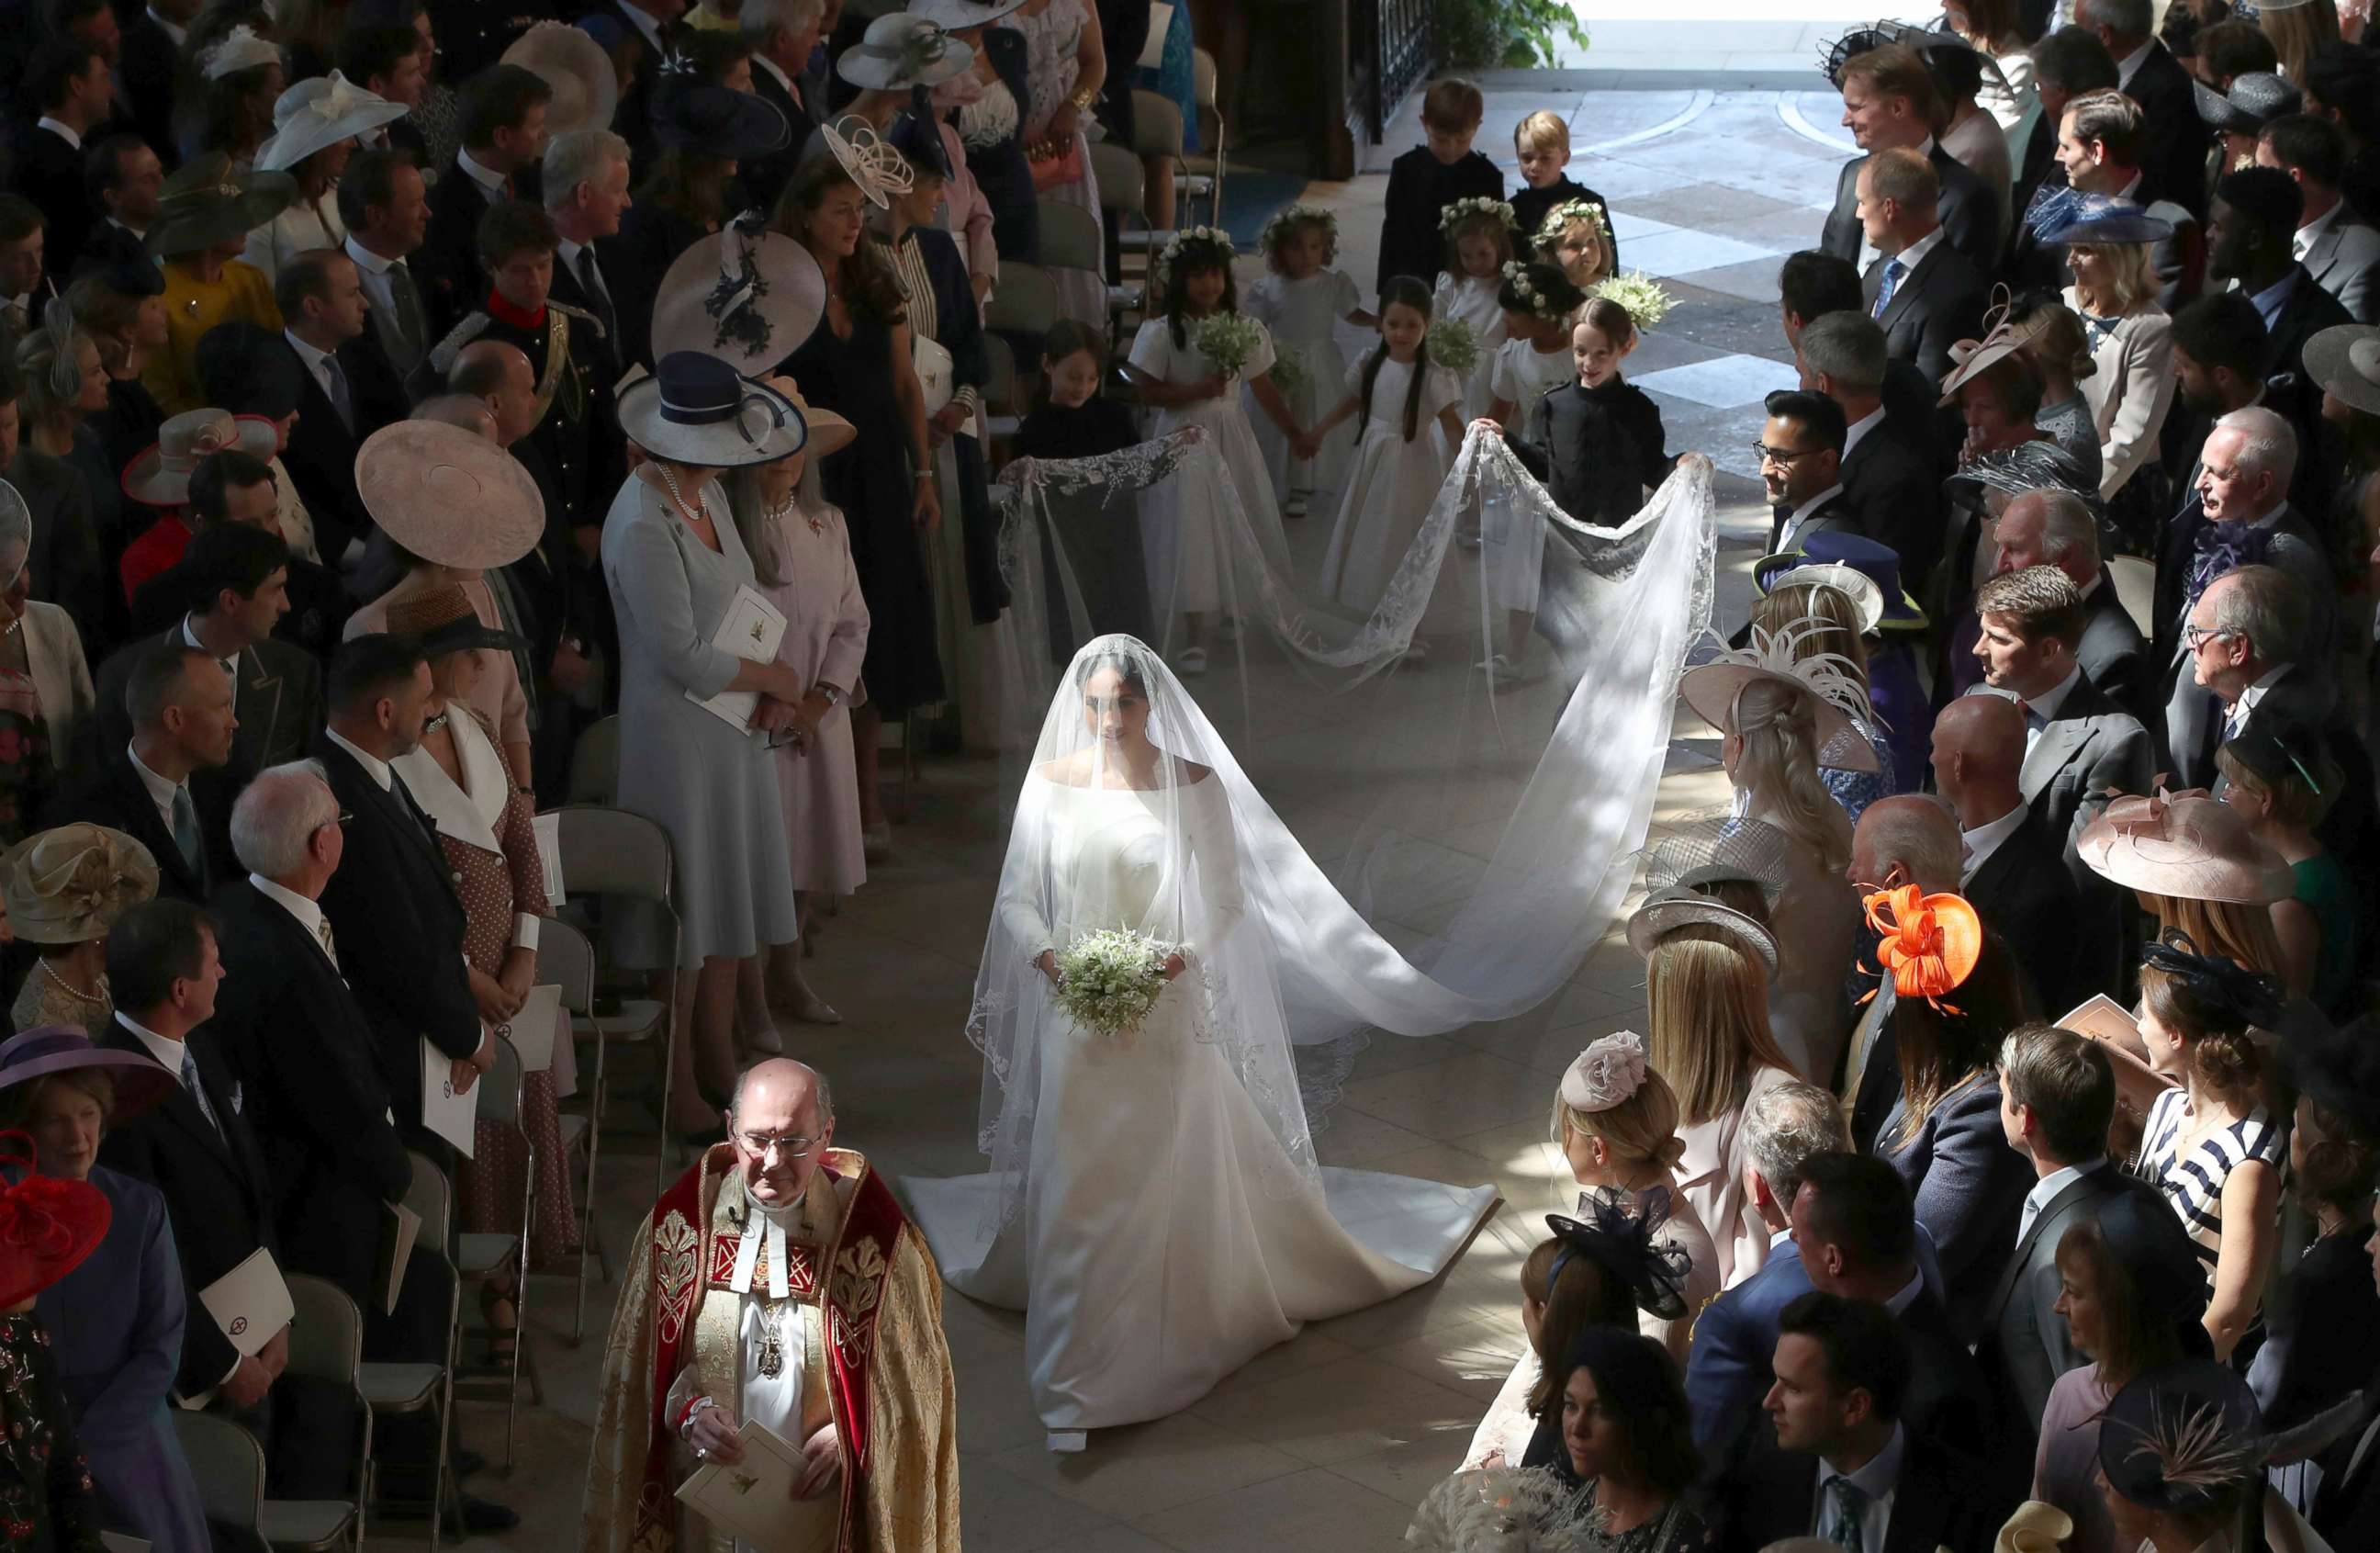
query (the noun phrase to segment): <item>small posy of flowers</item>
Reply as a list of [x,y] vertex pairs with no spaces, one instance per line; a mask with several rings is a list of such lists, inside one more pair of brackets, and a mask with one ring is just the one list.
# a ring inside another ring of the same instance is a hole
[[1624,309],[1640,331],[1656,327],[1674,305],[1674,298],[1654,279],[1640,270],[1616,275],[1598,283],[1590,289],[1591,296],[1614,302]]
[[1091,932],[1077,938],[1056,957],[1060,977],[1055,995],[1058,1004],[1083,1030],[1105,1039],[1123,1039],[1134,1034],[1155,1003],[1165,984],[1164,967],[1175,946],[1123,928]]
[[1492,215],[1509,227],[1516,222],[1516,213],[1511,203],[1500,199],[1482,197],[1471,197],[1453,201],[1441,209],[1440,232],[1451,232],[1463,221],[1475,215]]
[[1335,212],[1321,206],[1302,201],[1294,201],[1276,212],[1264,223],[1257,237],[1257,249],[1269,255],[1300,225],[1318,224],[1326,233],[1326,246],[1334,250],[1340,235]]
[[1284,345],[1278,347],[1274,363],[1269,374],[1276,388],[1285,396],[1293,397],[1310,386],[1313,375],[1300,352],[1294,346]]
[[1451,371],[1459,378],[1466,378],[1475,370],[1481,354],[1477,334],[1467,323],[1458,318],[1447,317],[1433,322],[1426,333],[1425,345],[1430,362]]
[[1238,312],[1216,312],[1197,322],[1192,333],[1192,343],[1225,379],[1237,376],[1256,352],[1261,338],[1261,325]]
[[1185,256],[1202,259],[1211,257],[1227,267],[1237,253],[1236,248],[1228,233],[1213,225],[1201,225],[1179,230],[1160,253],[1155,267],[1157,278],[1161,286],[1169,287],[1177,264]]

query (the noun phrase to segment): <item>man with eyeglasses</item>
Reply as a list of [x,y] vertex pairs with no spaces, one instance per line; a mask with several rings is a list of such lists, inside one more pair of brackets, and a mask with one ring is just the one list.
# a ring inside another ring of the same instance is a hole
[[1842,408],[1823,394],[1803,390],[1782,390],[1770,393],[1764,401],[1767,416],[1760,441],[1753,446],[1773,516],[1769,548],[1773,554],[1796,549],[1808,534],[1829,530],[1856,530],[1855,517],[1845,499],[1839,473],[1845,429]]
[[800,1062],[774,1058],[744,1073],[726,1114],[730,1141],[713,1147],[663,1195],[640,1229],[612,1327],[579,1545],[584,1553],[693,1546],[705,1523],[674,1498],[686,1480],[710,1464],[766,1473],[771,1456],[792,1462],[781,1511],[771,1510],[784,1547],[865,1547],[886,1553],[938,1553],[959,1548],[956,1417],[952,1365],[941,1325],[941,1279],[929,1252],[880,1177],[856,1151],[832,1147],[835,1110],[825,1076]]

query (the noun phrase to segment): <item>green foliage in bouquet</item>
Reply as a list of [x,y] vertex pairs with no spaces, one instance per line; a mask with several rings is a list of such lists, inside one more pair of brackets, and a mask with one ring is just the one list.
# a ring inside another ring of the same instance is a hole
[[1163,968],[1174,948],[1154,938],[1120,928],[1101,930],[1080,936],[1056,957],[1060,979],[1055,996],[1060,1007],[1088,1033],[1109,1038],[1122,1038],[1134,1033],[1154,1004],[1164,985]]
[[1227,378],[1239,375],[1255,352],[1260,337],[1261,324],[1238,312],[1217,312],[1198,322],[1192,330],[1192,343],[1214,366],[1219,373]]
[[1476,367],[1481,353],[1477,335],[1468,324],[1456,318],[1447,317],[1433,322],[1425,334],[1425,344],[1430,363],[1452,371],[1458,378],[1467,378]]
[[1674,298],[1655,280],[1639,270],[1616,275],[1597,284],[1590,288],[1590,296],[1615,302],[1625,309],[1639,331],[1651,329],[1658,324],[1674,304]]

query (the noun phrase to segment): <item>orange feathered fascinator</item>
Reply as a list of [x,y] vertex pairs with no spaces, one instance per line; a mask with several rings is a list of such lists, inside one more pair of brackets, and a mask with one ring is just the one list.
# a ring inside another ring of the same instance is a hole
[[[1983,940],[1983,928],[1972,904],[1954,893],[1925,894],[1914,884],[1868,894],[1864,903],[1867,923],[1880,935],[1878,976],[1890,976],[1900,999],[1923,998],[1941,1012],[1956,1014],[1962,1011],[1939,1000],[1966,981],[1978,962]],[[1862,1002],[1875,996],[1873,989]]]

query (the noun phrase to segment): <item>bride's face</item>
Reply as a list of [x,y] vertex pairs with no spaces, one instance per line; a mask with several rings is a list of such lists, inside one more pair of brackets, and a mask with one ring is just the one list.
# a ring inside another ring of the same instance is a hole
[[1102,666],[1083,684],[1085,726],[1109,748],[1135,747],[1146,743],[1150,706],[1143,691],[1114,666]]

